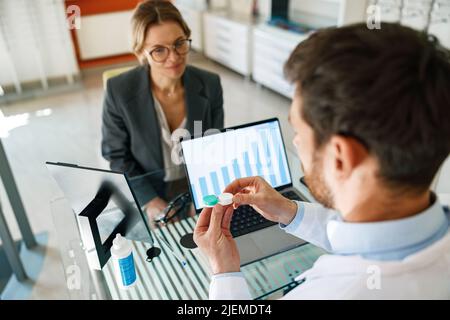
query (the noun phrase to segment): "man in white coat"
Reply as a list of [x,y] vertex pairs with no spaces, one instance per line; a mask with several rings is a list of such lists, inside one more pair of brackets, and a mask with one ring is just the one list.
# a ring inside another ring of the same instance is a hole
[[450,247],[449,214],[430,189],[434,176],[450,151],[450,55],[434,38],[397,24],[382,24],[380,30],[369,30],[363,23],[339,28],[328,28],[315,33],[294,50],[285,66],[285,72],[297,88],[288,117],[295,132],[294,143],[301,161],[307,184],[318,203],[293,202],[280,195],[261,177],[251,177],[235,180],[224,191],[234,193],[233,206],[206,208],[200,213],[193,239],[208,258],[213,274],[209,293],[211,299],[251,299],[250,292],[240,268],[239,252],[229,228],[234,207],[249,204],[266,218],[279,223],[283,230],[329,251],[316,261],[312,268],[296,279],[303,282],[283,297],[290,299],[450,299]]

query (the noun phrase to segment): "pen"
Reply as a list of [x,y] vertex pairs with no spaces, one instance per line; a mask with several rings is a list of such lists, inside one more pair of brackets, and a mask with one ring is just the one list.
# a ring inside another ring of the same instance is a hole
[[187,262],[184,256],[177,253],[172,247],[165,239],[158,235],[157,234],[158,239],[167,247],[177,260],[181,263],[183,267],[187,265]]

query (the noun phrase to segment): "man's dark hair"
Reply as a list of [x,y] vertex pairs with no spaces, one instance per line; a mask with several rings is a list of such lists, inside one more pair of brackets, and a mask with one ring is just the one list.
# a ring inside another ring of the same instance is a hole
[[429,187],[438,169],[450,152],[450,52],[440,45],[435,37],[398,24],[384,23],[379,30],[369,30],[365,24],[356,24],[338,28],[330,28],[319,30],[298,45],[291,55],[285,66],[285,73],[288,79],[298,85],[303,102],[302,117],[314,130],[316,146],[321,147],[333,135],[349,136],[358,140],[378,159],[380,167],[379,177],[390,186],[421,191]]

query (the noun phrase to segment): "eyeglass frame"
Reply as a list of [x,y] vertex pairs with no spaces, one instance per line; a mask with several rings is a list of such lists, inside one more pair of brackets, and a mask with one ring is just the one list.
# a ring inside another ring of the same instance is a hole
[[[180,214],[183,210],[187,210],[188,206],[192,203],[191,197],[189,192],[186,192],[179,195],[169,202],[168,206],[163,210],[159,216],[154,219],[154,222],[158,223],[158,222],[163,224],[164,225],[168,223],[171,219]],[[171,215],[169,214],[172,213]]]
[[[156,63],[163,63],[167,60],[170,55],[170,51],[172,51],[172,50],[178,55],[182,56],[187,55],[190,51],[192,47],[192,40],[191,38],[187,38],[185,39],[179,39],[173,44],[169,46],[160,46],[151,50],[144,50],[144,51],[147,55],[151,57],[152,60]],[[155,50],[160,49],[160,48],[164,48],[168,50],[170,50],[169,51],[166,58],[164,60],[160,61],[155,60],[152,54]],[[187,41],[188,45],[189,45],[189,49],[186,53],[180,54],[175,47],[177,42],[179,42],[180,41]]]

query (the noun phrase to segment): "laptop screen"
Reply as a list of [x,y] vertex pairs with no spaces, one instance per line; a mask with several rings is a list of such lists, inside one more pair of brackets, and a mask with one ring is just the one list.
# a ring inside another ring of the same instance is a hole
[[232,128],[224,129],[219,133],[182,141],[181,145],[191,192],[196,210],[203,208],[203,197],[210,194],[218,195],[223,192],[224,188],[235,179],[252,176],[261,176],[274,188],[286,186],[292,183],[285,150],[278,119],[272,119],[264,121]]

